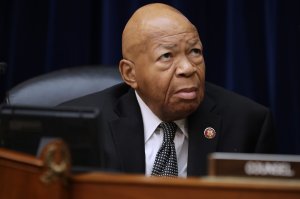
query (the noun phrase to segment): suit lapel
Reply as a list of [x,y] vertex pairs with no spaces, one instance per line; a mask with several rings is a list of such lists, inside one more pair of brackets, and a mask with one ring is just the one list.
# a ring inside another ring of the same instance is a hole
[[[207,174],[207,155],[212,152],[216,151],[218,136],[219,138],[219,133],[221,129],[220,124],[221,126],[221,118],[212,111],[215,106],[214,102],[207,97],[206,96],[204,100],[198,109],[188,119],[189,144],[188,164],[187,173],[188,176],[202,176]],[[216,135],[213,139],[209,139],[204,136],[204,131],[206,127],[211,127],[216,130]]]
[[[117,118],[109,122],[109,124],[120,161],[122,165],[122,171],[130,173],[145,173],[145,158],[144,135],[143,123],[140,109],[133,89],[130,89],[128,93],[121,97],[115,108],[115,111],[118,116]],[[206,96],[204,100],[200,106],[188,119],[189,147],[187,175],[190,176],[199,176],[207,174],[207,156],[208,154],[216,151],[217,145],[217,141],[219,137],[221,129],[221,118],[214,111],[215,103]],[[204,131],[206,127],[211,127],[215,129],[217,135],[212,139],[207,139],[204,135]]]
[[115,109],[115,111],[119,117],[117,119],[110,122],[110,127],[112,131],[113,138],[117,149],[118,157],[120,159],[124,172],[135,173],[145,173],[145,161],[144,136],[143,123],[140,109],[136,99],[136,97],[134,92],[131,88],[128,93],[123,96],[118,103]]

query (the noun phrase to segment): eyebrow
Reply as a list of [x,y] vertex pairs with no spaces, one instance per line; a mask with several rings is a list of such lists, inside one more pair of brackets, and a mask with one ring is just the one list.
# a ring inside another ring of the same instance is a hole
[[191,46],[196,45],[198,42],[202,48],[203,47],[201,41],[198,39],[191,39],[193,40],[188,40],[187,43]]
[[172,49],[178,46],[177,44],[160,44],[156,47],[155,48],[155,49],[159,48],[163,47],[161,48]]
[[[163,44],[160,43],[160,44],[153,48],[156,49],[160,48],[169,49],[173,49],[177,47],[179,45],[177,44],[165,44],[161,43]],[[190,39],[192,40],[188,40],[186,43],[191,46],[195,45],[199,43],[202,49],[203,47],[201,41],[198,39]]]

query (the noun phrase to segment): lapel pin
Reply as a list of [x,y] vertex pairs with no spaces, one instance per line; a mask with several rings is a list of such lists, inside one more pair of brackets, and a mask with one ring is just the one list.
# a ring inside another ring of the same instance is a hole
[[208,139],[213,139],[216,135],[216,131],[211,127],[207,127],[204,131],[204,136]]

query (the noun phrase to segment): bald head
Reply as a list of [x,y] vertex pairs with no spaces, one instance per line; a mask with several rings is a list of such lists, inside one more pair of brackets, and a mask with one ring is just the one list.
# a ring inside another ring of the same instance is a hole
[[137,10],[129,20],[124,29],[122,39],[122,46],[123,58],[119,64],[119,69],[125,83],[132,87],[143,101],[157,117],[164,121],[172,121],[185,118],[194,111],[195,111],[203,99],[204,95],[205,71],[205,65],[202,52],[203,48],[197,30],[186,17],[174,8],[164,4],[156,3],[144,6]]
[[165,4],[157,3],[149,4],[138,9],[132,16],[127,23],[124,29],[122,37],[122,50],[123,58],[133,61],[140,53],[144,51],[146,46],[145,42],[150,39],[154,39],[158,36],[161,37],[179,34],[190,31],[197,31],[195,27],[191,23],[184,15],[174,8]]

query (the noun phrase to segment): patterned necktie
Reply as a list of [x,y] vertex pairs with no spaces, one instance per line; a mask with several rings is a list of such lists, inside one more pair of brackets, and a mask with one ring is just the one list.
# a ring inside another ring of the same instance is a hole
[[164,133],[163,138],[163,142],[161,147],[157,153],[151,175],[154,176],[178,177],[178,172],[177,159],[174,141],[175,133],[176,133],[177,125],[173,122],[163,122],[158,126],[162,128]]

